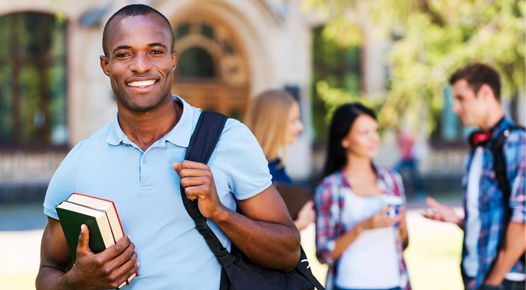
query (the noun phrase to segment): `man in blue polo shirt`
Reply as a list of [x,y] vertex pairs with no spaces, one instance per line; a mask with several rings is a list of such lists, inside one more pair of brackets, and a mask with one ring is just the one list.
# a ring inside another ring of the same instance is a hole
[[[202,238],[182,204],[179,183],[184,186],[187,197],[197,199],[200,210],[221,242],[229,249],[232,242],[251,260],[263,266],[286,271],[293,270],[299,258],[299,234],[271,180],[265,157],[255,138],[244,125],[229,119],[208,165],[183,160],[191,136],[201,112],[170,92],[178,55],[173,50],[173,34],[168,20],[154,9],[143,5],[129,5],[116,12],[107,22],[103,36],[104,56],[101,56],[101,67],[109,78],[117,100],[118,112],[111,123],[74,147],[57,170],[49,185],[44,204],[44,211],[49,220],[43,235],[40,271],[36,281],[37,289],[100,289],[115,288],[137,270],[139,274],[126,289],[219,289],[221,266]],[[76,263],[70,270],[71,257],[57,215],[55,207],[73,192],[77,192],[114,201],[127,236],[113,246],[98,254],[91,252],[88,245],[88,229],[83,225],[79,240]],[[236,205],[243,214],[236,213]]]

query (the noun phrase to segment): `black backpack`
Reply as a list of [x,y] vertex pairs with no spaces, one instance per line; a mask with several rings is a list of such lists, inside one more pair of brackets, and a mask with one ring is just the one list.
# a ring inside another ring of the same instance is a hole
[[[503,221],[506,230],[511,218],[512,210],[509,205],[509,201],[511,194],[511,189],[510,182],[507,177],[507,167],[506,160],[503,149],[505,143],[507,138],[513,130],[525,130],[525,128],[520,126],[514,126],[508,128],[499,134],[495,142],[490,149],[491,149],[494,160],[493,168],[495,172],[495,176],[497,180],[499,189],[500,189],[503,195],[503,207],[505,208]],[[506,231],[505,231],[499,243],[499,248],[502,249],[505,247]],[[520,259],[523,264],[525,264],[525,258],[526,252],[521,255]]]
[[[195,223],[197,229],[222,266],[220,290],[267,290],[271,289],[296,290],[311,290],[315,287],[319,290],[325,290],[313,275],[303,249],[301,247],[301,257],[293,272],[284,272],[266,268],[253,263],[240,252],[232,243],[230,253],[226,250],[206,222],[206,218],[199,213],[198,203],[187,198],[184,190],[181,186],[181,196],[186,210]],[[192,136],[184,159],[207,164],[213,152],[228,118],[220,113],[203,111],[200,116]]]

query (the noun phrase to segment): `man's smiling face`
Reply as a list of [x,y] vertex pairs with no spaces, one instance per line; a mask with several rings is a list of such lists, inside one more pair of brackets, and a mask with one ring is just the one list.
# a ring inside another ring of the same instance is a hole
[[171,90],[173,79],[173,74],[177,61],[177,53],[172,51],[172,33],[166,23],[157,15],[151,13],[146,15],[130,16],[119,16],[114,19],[108,28],[107,47],[108,55],[101,57],[101,66],[105,74],[109,76],[112,88],[118,101],[126,108],[133,112],[145,112],[157,108],[167,98],[171,98]]

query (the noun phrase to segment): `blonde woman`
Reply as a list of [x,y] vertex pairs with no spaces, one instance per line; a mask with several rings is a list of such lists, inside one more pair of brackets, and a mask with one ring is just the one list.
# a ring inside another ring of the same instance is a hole
[[[274,90],[266,90],[251,100],[245,120],[245,124],[250,129],[257,139],[269,163],[269,169],[274,181],[290,184],[293,182],[286,172],[283,160],[286,158],[287,150],[288,145],[293,144],[304,127],[300,119],[300,111],[298,102],[289,94],[285,91],[272,89]],[[309,201],[303,206],[298,215],[298,219],[294,221],[297,227],[300,231],[307,227],[310,223],[314,221],[315,215],[313,208],[313,201]]]

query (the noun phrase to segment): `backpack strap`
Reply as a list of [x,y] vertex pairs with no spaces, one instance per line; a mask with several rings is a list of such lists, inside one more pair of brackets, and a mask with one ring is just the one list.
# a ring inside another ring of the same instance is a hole
[[309,262],[304,251],[302,247],[300,247],[300,260],[297,265],[296,268],[300,273],[306,277],[317,290],[326,290],[311,272]]
[[[503,195],[503,200],[504,215],[503,219],[506,230],[511,217],[512,211],[511,207],[509,205],[509,200],[511,196],[511,189],[510,182],[507,177],[507,167],[505,155],[503,149],[507,139],[513,130],[525,130],[525,128],[521,126],[514,126],[506,129],[499,134],[495,142],[491,147],[492,154],[494,159],[493,168],[495,172],[495,178],[497,179],[498,187],[501,191]],[[506,239],[506,235],[505,232],[501,239],[499,248],[502,249],[505,247]],[[524,264],[524,253],[521,257],[521,260]]]
[[[192,135],[185,157],[186,160],[207,164],[216,146],[228,118],[224,115],[216,112],[203,111],[200,116],[195,129]],[[193,201],[186,197],[185,190],[181,185],[181,195],[184,206],[189,215],[194,221],[199,232],[204,238],[207,244],[223,267],[235,261],[235,257],[229,253],[206,223],[206,218],[200,213],[197,200]]]
[[[216,146],[228,117],[216,112],[203,111],[200,116],[197,124],[192,136],[184,159],[187,160],[204,163],[208,162]],[[209,227],[206,222],[207,219],[200,213],[197,200],[193,201],[187,198],[184,188],[181,185],[181,196],[186,210],[195,223],[198,231],[204,238],[208,246],[223,267],[228,266],[236,260],[236,256],[228,252],[223,246],[215,234]],[[321,284],[313,275],[302,247],[300,245],[301,253],[300,261],[296,264],[296,269],[303,275],[319,290],[326,290]]]

